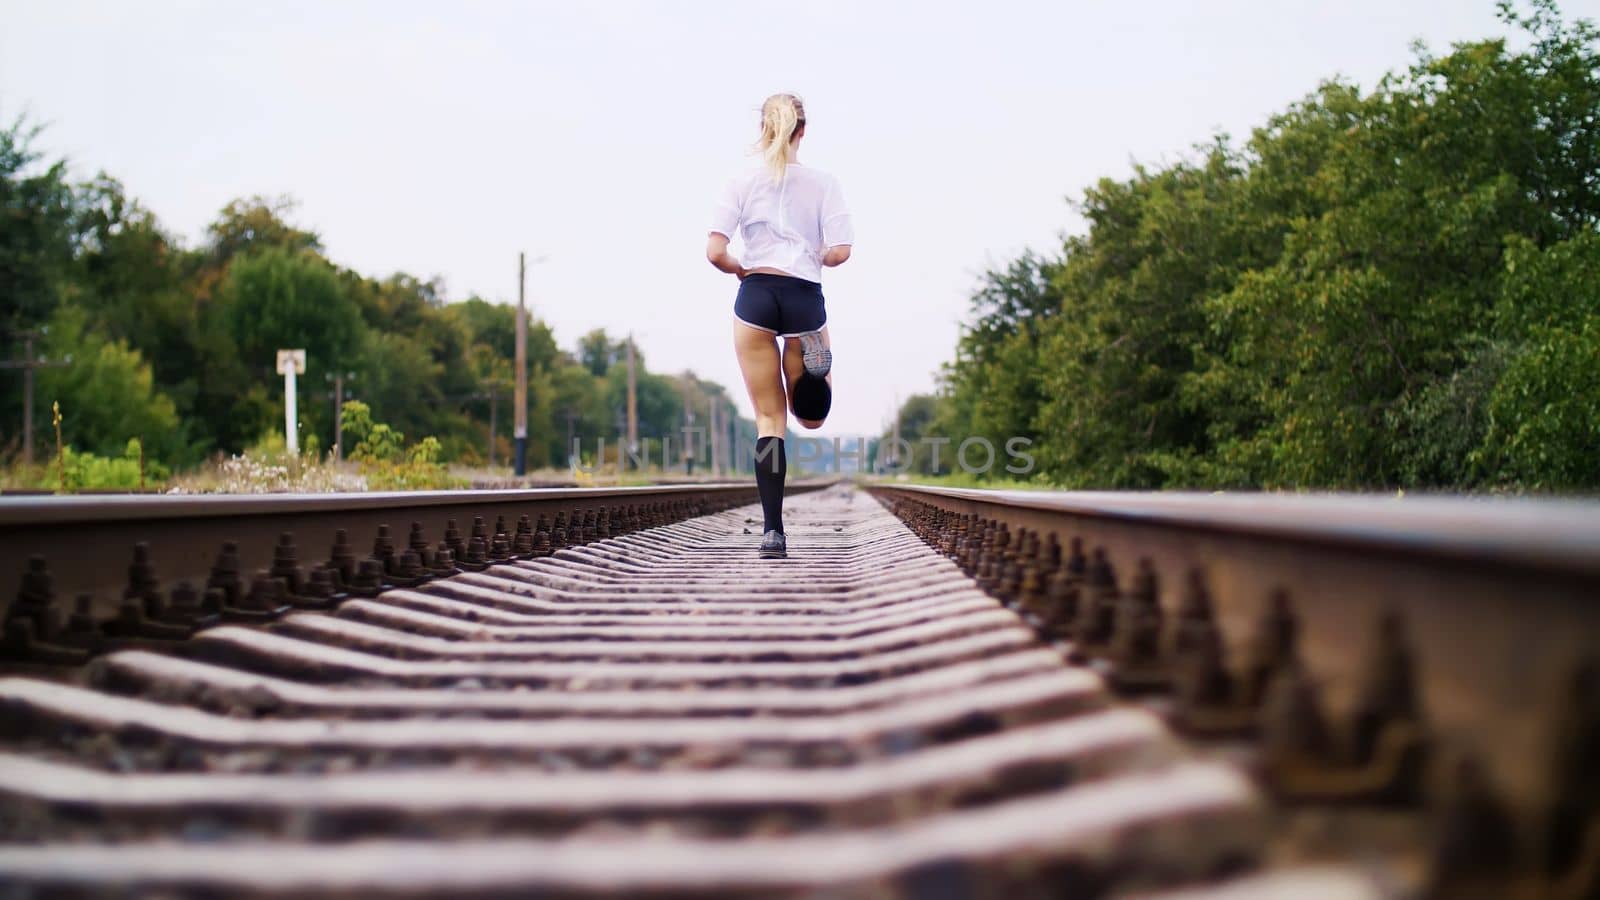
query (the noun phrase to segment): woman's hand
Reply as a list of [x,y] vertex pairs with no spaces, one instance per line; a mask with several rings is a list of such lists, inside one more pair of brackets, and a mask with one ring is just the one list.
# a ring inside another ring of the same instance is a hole
[[840,244],[828,248],[824,253],[821,260],[823,267],[836,267],[847,261],[851,255],[851,244]]

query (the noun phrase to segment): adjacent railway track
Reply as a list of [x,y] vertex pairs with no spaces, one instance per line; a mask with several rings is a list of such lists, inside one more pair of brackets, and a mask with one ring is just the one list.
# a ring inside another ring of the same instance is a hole
[[20,577],[0,655],[0,882],[19,896],[135,894],[948,897],[1590,897],[1600,890],[1600,611],[1600,515],[1589,505],[1010,493],[888,486],[830,485],[789,499],[790,560],[757,561],[753,489],[728,485],[583,491],[514,491],[310,499],[0,501],[0,564]]

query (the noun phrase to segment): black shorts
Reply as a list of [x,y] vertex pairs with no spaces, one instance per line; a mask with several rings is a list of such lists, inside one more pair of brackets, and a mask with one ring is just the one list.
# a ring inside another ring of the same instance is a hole
[[786,337],[819,330],[827,322],[821,284],[794,277],[764,273],[748,274],[740,284],[734,308],[734,315],[744,323],[773,334]]

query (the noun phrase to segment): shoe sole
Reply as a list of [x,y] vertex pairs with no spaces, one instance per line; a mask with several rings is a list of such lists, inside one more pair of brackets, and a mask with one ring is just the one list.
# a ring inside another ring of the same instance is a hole
[[798,336],[801,344],[803,364],[807,373],[818,378],[825,377],[831,370],[831,349],[824,344],[820,331],[804,333]]
[[787,559],[786,549],[784,550],[758,550],[758,556],[762,559]]

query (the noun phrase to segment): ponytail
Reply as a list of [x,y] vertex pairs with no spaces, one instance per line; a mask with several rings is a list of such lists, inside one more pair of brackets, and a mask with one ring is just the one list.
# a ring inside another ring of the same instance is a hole
[[761,135],[756,147],[775,180],[782,180],[793,155],[793,141],[795,134],[805,126],[805,114],[802,100],[791,94],[776,94],[766,99],[762,106]]

